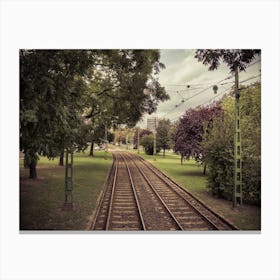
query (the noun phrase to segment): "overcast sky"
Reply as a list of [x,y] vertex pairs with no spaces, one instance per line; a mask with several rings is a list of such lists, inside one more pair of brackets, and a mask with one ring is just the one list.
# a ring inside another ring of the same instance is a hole
[[[225,64],[221,64],[217,70],[213,71],[208,71],[208,67],[199,62],[194,58],[195,50],[182,50],[173,50],[161,50],[161,61],[165,64],[166,68],[159,73],[159,81],[165,88],[170,97],[170,100],[160,103],[155,114],[144,116],[142,121],[138,123],[142,128],[146,127],[147,117],[151,117],[155,116],[159,118],[168,118],[173,121],[177,119],[189,108],[195,107],[199,105],[205,104],[221,97],[231,89],[229,89],[233,84],[234,78],[228,79],[221,82],[220,81],[232,75]],[[239,76],[239,82],[255,76],[260,75],[260,57],[258,57],[250,64],[255,64],[247,68],[246,72],[241,72]],[[241,84],[247,85],[261,79],[259,76]],[[218,88],[217,94],[214,94],[212,87],[217,84]]]

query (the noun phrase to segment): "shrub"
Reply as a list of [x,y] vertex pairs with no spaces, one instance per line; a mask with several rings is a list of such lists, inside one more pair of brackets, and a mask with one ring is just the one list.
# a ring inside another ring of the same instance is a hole
[[[154,143],[154,137],[151,133],[150,135],[146,135],[142,137],[140,144],[141,142],[141,144],[144,148],[146,154],[149,155],[153,155]],[[160,149],[157,145],[156,151],[157,153],[161,150]]]
[[[231,95],[222,101],[223,115],[213,121],[213,127],[208,136],[203,140],[202,144],[206,155],[205,160],[208,167],[208,171],[207,186],[211,189],[213,194],[231,200],[234,181],[234,145],[233,141],[234,129],[234,98]],[[242,89],[241,94],[241,124],[242,150],[242,164],[243,198],[244,202],[260,205],[261,199],[261,88],[259,83]]]

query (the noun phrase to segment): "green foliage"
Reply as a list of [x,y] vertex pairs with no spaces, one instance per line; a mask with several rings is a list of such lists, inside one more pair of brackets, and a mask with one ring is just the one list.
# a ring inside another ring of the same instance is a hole
[[155,111],[158,103],[169,98],[164,89],[158,82],[157,74],[164,66],[160,61],[160,50],[20,50],[20,150],[25,153],[27,162],[35,167],[39,154],[52,158],[59,154],[63,148],[74,147],[81,151],[87,147],[87,143],[100,139],[100,130],[106,126],[108,130],[118,124],[126,124],[130,127],[135,125],[144,112],[151,113]]
[[101,114],[107,118],[109,123],[112,116],[118,116],[117,124],[126,124],[130,127],[133,127],[145,112],[150,113],[154,112],[159,102],[170,98],[166,93],[164,88],[158,83],[157,76],[159,72],[165,66],[159,62],[160,54],[158,50],[130,50],[102,50],[98,51],[98,56],[97,61],[98,67],[94,67],[94,79],[90,80],[91,102],[87,116],[94,119],[97,115]]
[[[244,201],[249,203],[260,204],[261,198],[261,88],[259,83],[254,85],[241,89],[241,126],[242,148],[242,163],[243,185],[243,193]],[[216,118],[213,123],[213,127],[208,138],[203,140],[203,147],[206,153],[206,162],[208,166],[208,186],[215,195],[231,199],[234,179],[234,160],[233,162],[234,155],[233,144],[234,134],[234,98],[230,96],[221,101],[224,114],[219,118]]]
[[241,92],[243,96],[243,102],[241,106],[241,118],[242,141],[243,163],[243,176],[245,200],[255,203],[260,204],[261,198],[261,88],[260,84],[256,84],[254,87],[250,87],[246,88]]
[[210,133],[207,138],[202,142],[202,146],[205,152],[205,162],[208,167],[207,181],[208,179],[208,187],[211,188],[213,194],[223,198],[231,199],[232,194],[233,182],[233,163],[234,165],[233,156],[233,121],[230,114],[227,113],[222,117],[213,121],[213,127]]
[[203,166],[199,165],[192,159],[185,161],[183,165],[180,164],[180,156],[174,153],[167,152],[165,158],[154,161],[152,154],[147,156],[144,152],[140,151],[140,156],[147,160],[169,176],[178,183],[203,201],[216,212],[222,215],[231,221],[243,230],[260,230],[261,226],[261,208],[251,205],[244,205],[236,211],[232,211],[232,203],[223,199],[219,199],[209,194],[210,190],[206,188],[207,178],[202,174],[203,170]]
[[[154,146],[154,135],[152,134],[148,134],[150,135],[144,135],[141,139],[140,143],[144,148],[145,152],[147,155],[151,155],[153,154]],[[156,151],[157,154],[160,150],[160,149],[157,144]]]
[[60,153],[61,149],[68,147],[75,141],[75,136],[79,134],[79,128],[83,122],[81,116],[85,98],[86,78],[90,73],[89,66],[93,62],[91,53],[80,51],[75,52],[58,50],[20,50],[20,149],[25,152],[27,163],[35,165],[39,155],[45,155],[49,158],[52,158]]
[[166,149],[170,149],[170,147],[169,142],[170,144],[169,137],[169,132],[171,125],[171,123],[169,119],[161,119],[158,121],[157,132],[157,145],[159,149],[163,149],[165,156],[165,151]]
[[169,149],[174,149],[175,141],[175,134],[178,128],[179,122],[177,121],[173,123],[171,123],[170,128],[168,132],[168,137],[167,135],[168,141],[168,146],[171,148]]
[[127,129],[123,128],[120,127],[120,128],[114,130],[114,142],[119,144],[124,143],[126,143],[126,136],[128,132]]
[[136,133],[134,133],[133,142],[136,143],[134,147],[137,148],[138,146],[138,131],[139,133],[139,143],[141,146],[141,141],[143,137],[147,135],[151,135],[152,133],[151,131],[147,129],[143,129],[137,128],[136,131]]
[[251,61],[257,56],[261,54],[261,49],[197,49],[195,57],[204,64],[209,66],[209,70],[213,70],[217,69],[222,61],[230,68],[231,72],[234,72],[236,68],[243,72],[248,66]]

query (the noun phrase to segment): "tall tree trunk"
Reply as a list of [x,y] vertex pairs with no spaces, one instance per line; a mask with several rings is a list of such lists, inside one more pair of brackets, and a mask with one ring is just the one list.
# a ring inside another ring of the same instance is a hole
[[64,150],[62,150],[60,154],[59,162],[59,166],[63,166],[64,164]]
[[181,154],[181,165],[183,165],[183,156]]
[[163,149],[163,157],[165,157],[165,149]]
[[92,140],[91,145],[89,156],[92,156],[93,158],[94,144],[94,140],[93,142]]
[[204,164],[203,176],[204,175],[206,175],[206,164]]
[[36,168],[37,164],[37,161],[32,160],[30,164],[29,165],[29,174],[30,172],[29,178],[33,179],[37,179],[37,172]]

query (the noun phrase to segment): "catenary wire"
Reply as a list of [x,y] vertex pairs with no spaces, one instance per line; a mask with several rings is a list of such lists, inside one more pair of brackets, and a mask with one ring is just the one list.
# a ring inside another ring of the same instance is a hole
[[[232,89],[232,86],[231,86],[227,88],[213,97],[212,97],[207,101],[197,106],[202,106],[209,103],[213,100],[227,92],[228,90]],[[243,80],[239,82],[240,84],[259,77],[262,75],[259,74],[257,75],[253,76]],[[171,122],[172,122],[180,118],[181,115],[178,116],[173,118],[172,117]]]

